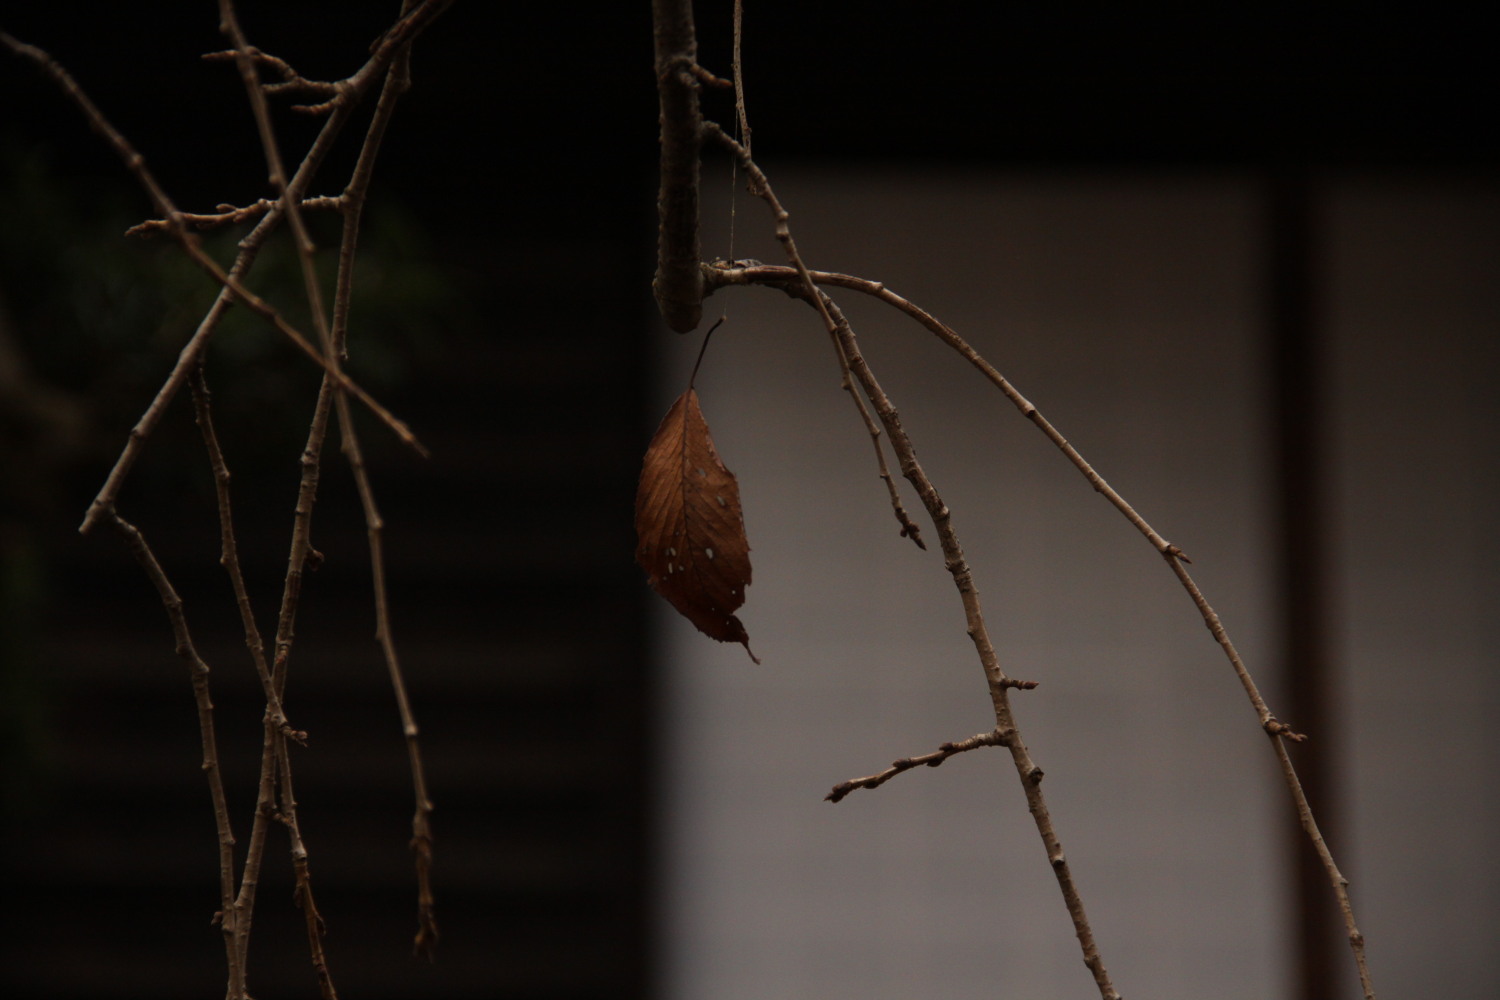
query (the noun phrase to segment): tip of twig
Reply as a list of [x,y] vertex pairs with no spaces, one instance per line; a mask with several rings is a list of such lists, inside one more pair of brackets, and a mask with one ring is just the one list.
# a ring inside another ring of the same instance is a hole
[[299,104],[290,106],[291,111],[311,116],[318,116],[330,113],[344,101],[341,94],[329,100],[315,104],[307,105]]
[[438,941],[440,937],[435,920],[430,913],[422,916],[420,920],[421,925],[414,939],[413,948],[413,954],[417,957],[424,959],[430,963],[434,963]]

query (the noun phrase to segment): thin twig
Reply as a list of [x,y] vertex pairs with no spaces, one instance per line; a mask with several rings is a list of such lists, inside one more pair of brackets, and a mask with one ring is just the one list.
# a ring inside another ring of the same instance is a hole
[[[327,374],[340,390],[334,396],[347,458],[355,478],[367,524],[374,581],[377,633],[397,700],[407,742],[417,802],[413,841],[419,885],[417,950],[430,958],[438,940],[430,878],[432,837],[430,827],[432,805],[427,795],[417,730],[390,630],[381,533],[383,526],[363,460],[339,367],[345,348],[346,324],[335,330],[327,320],[316,275],[313,246],[296,203],[286,193],[285,173],[248,42],[240,29],[231,0],[220,0],[221,28],[236,46],[238,64],[257,123],[273,188],[280,193],[296,243],[307,296],[324,353],[331,366]],[[340,324],[347,323],[358,225],[374,161],[397,99],[409,86],[409,46],[392,60],[375,114],[361,150],[360,159],[342,201],[347,208],[340,254],[336,311]],[[298,897],[307,917],[309,942],[326,998],[332,990],[321,951],[321,923],[313,899],[307,865],[291,795],[289,764],[281,752],[282,802],[297,859]],[[403,4],[403,17],[412,14],[414,3]]]
[[[195,415],[207,450],[214,475],[221,530],[221,562],[230,577],[249,650],[267,702],[264,720],[263,768],[244,878],[232,905],[234,936],[229,997],[235,1000],[245,995],[244,971],[248,966],[248,948],[256,892],[266,830],[274,808],[273,774],[283,770],[289,787],[290,779],[287,740],[305,741],[305,734],[291,729],[267,663],[262,637],[254,619],[238,556],[229,489],[231,476],[218,441],[211,414],[211,397],[200,363],[190,379]],[[282,810],[280,816],[295,831],[295,804]],[[326,977],[326,966],[319,951],[314,957],[314,965],[320,969],[320,982]],[[297,900],[303,900],[299,873]],[[238,985],[232,972],[236,967],[240,970]]]
[[176,641],[176,652],[189,665],[198,715],[203,756],[201,766],[208,781],[218,835],[221,908],[216,917],[224,935],[229,975],[229,996],[236,998],[243,996],[245,977],[243,957],[237,945],[237,923],[234,902],[234,838],[219,764],[209,680],[210,669],[198,653],[191,637],[181,600],[139,529],[111,508],[106,514],[155,587],[165,607]]
[[287,177],[269,113],[265,93],[261,85],[252,51],[239,25],[232,0],[219,0],[220,29],[235,45],[235,61],[245,87],[259,135],[269,174],[268,179],[286,213],[301,267],[306,295],[323,354],[331,373],[341,375],[338,358],[333,355],[331,335],[316,272],[315,249],[302,216],[300,198],[287,197]]
[[280,818],[287,830],[294,871],[294,897],[296,904],[303,912],[310,956],[322,1000],[337,1000],[337,993],[331,977],[322,940],[325,932],[325,925],[316,905],[313,892],[308,852],[301,834],[289,757],[284,734],[277,732],[275,736],[274,758],[279,770],[279,804]]
[[[261,198],[249,205],[241,207],[226,204],[217,206],[217,212],[210,214],[179,212],[181,221],[196,230],[205,231],[238,224],[259,218],[279,207],[280,199]],[[149,219],[125,230],[124,236],[139,236],[148,238],[160,232],[172,233],[172,223],[165,219]],[[303,210],[326,210],[341,211],[344,205],[339,197],[319,196],[301,199],[300,206]]]
[[745,147],[747,157],[752,152],[751,129],[749,124],[744,92],[742,54],[743,0],[734,0],[733,11],[733,33],[732,76],[735,93],[736,121],[738,129],[738,140]]
[[[318,559],[310,543],[311,520],[320,477],[320,460],[334,389],[325,374],[314,409],[309,436],[301,458],[302,471],[295,510],[289,563],[279,610],[272,666],[272,694],[279,702],[285,691],[296,616],[305,572]],[[256,809],[245,860],[245,872],[235,904],[243,931],[240,949],[248,950],[250,918],[253,910],[269,824],[283,819],[276,806],[278,775],[283,786],[283,794],[295,809],[295,795],[290,789],[290,773],[278,766],[287,749],[280,729],[270,724],[268,712],[264,733]],[[315,908],[309,910],[300,891],[304,874],[298,870],[298,901],[307,913],[316,913]],[[320,985],[326,983],[326,966],[318,970]],[[298,866],[294,845],[294,869]]]
[[875,789],[902,772],[921,766],[937,767],[954,755],[983,747],[1004,745],[1011,735],[992,730],[961,741],[942,743],[937,751],[919,756],[897,759],[889,768],[874,774],[848,780],[835,785],[824,800],[837,803],[854,790],[861,788]]
[[[428,793],[417,725],[409,699],[391,631],[382,542],[383,525],[346,400],[341,392],[335,399],[345,451],[364,510],[370,552],[378,638],[396,701],[407,748],[415,801],[411,841],[418,887],[418,928],[414,941],[414,952],[432,960],[439,938],[431,880],[433,841],[431,818],[434,807]],[[345,356],[355,260],[362,211],[378,151],[398,99],[410,87],[409,52],[403,52],[392,64],[357,163],[342,197],[348,206],[340,248],[340,262],[335,291],[332,355],[337,359]]]
[[912,442],[902,426],[900,417],[863,356],[851,327],[835,302],[819,290],[797,250],[788,225],[789,215],[773,192],[763,172],[742,147],[714,123],[706,121],[703,131],[737,158],[755,190],[773,213],[776,235],[802,282],[797,294],[816,308],[829,332],[837,338],[855,376],[874,407],[900,461],[902,472],[915,488],[934,523],[949,571],[960,594],[968,625],[967,632],[975,646],[988,684],[998,732],[1009,734],[1006,743],[1076,933],[1085,960],[1103,1000],[1119,1000],[1098,949],[1078,889],[1056,833],[1041,789],[1042,769],[1033,762],[1016,725],[1009,701],[1009,680],[1000,665],[983,618],[976,587],[946,505],[918,461]]
[[[840,367],[840,384],[852,401],[870,437],[877,461],[878,473],[886,488],[893,512],[900,526],[900,536],[910,538],[917,547],[925,551],[926,547],[920,536],[920,528],[905,509],[894,479],[889,470],[881,440],[881,429],[870,413],[859,391],[855,389],[848,362],[837,336],[830,335],[830,339]],[[743,0],[735,0],[733,12],[733,44],[732,75],[736,98],[736,123],[738,138],[747,158],[751,156],[750,127],[744,96],[741,50],[742,46]],[[714,287],[712,274],[704,274],[705,295]],[[731,203],[730,252],[733,256],[733,202]],[[750,179],[751,192],[758,195],[753,175]]]
[[862,397],[855,387],[847,358],[837,336],[832,336],[832,341],[841,370],[841,386],[853,401],[871,439],[878,465],[878,476],[886,486],[893,512],[901,527],[900,537],[908,537],[921,549],[925,551],[927,547],[920,537],[920,527],[912,519],[902,503],[897,487],[888,467],[881,441],[881,428],[870,413]]
[[[287,177],[259,78],[256,61],[237,19],[232,0],[219,0],[220,29],[234,45],[236,62],[256,123],[272,189],[285,212],[301,268],[307,300],[327,368],[327,376],[338,381],[342,376],[317,278],[313,244],[301,214],[300,199],[289,195]],[[279,778],[280,810],[289,835],[295,876],[297,902],[304,914],[310,955],[323,1000],[335,1000],[336,995],[322,943],[324,928],[313,894],[308,851],[300,831],[290,762],[284,733],[268,731]],[[273,682],[268,691],[268,710],[280,697]]]
[[247,49],[237,48],[206,53],[201,57],[206,61],[238,61],[242,54],[247,54],[257,66],[266,66],[276,71],[282,78],[281,82],[261,84],[266,94],[303,93],[332,99],[343,93],[339,83],[312,80],[302,77],[287,61],[252,47]]

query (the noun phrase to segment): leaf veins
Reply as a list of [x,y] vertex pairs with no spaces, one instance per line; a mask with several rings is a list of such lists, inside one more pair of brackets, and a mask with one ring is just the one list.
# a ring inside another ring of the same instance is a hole
[[745,629],[733,612],[743,604],[752,573],[736,478],[719,460],[694,389],[690,388],[673,403],[647,448],[636,499],[637,561],[648,575],[649,584],[702,632],[721,642],[741,642],[756,663]]

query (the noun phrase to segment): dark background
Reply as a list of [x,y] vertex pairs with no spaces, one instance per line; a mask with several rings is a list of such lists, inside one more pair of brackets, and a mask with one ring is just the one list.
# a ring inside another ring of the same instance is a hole
[[[655,418],[648,410],[656,150],[649,5],[455,5],[416,45],[414,81],[387,137],[368,214],[368,298],[356,303],[352,371],[415,428],[434,458],[414,459],[369,420],[362,425],[387,523],[394,624],[426,741],[437,831],[440,962],[429,968],[406,957],[414,909],[406,848],[410,803],[400,730],[373,641],[363,529],[343,464],[330,448],[313,542],[329,557],[305,595],[288,710],[313,741],[298,757],[299,792],[335,981],[351,996],[647,996],[652,986],[652,658],[630,522],[637,460]],[[48,81],[11,56],[0,57],[0,196],[7,208],[0,301],[31,378],[65,408],[56,426],[5,407],[3,511],[7,929],[1,978],[8,996],[203,995],[222,981],[212,836],[189,688],[158,601],[116,537],[73,529],[192,326],[203,287],[164,245],[118,238],[150,209],[114,157]],[[748,102],[758,156],[862,163],[1263,171],[1278,195],[1279,278],[1268,291],[1285,335],[1284,373],[1317,361],[1302,267],[1307,178],[1328,167],[1442,168],[1490,176],[1495,165],[1494,100],[1477,24],[1428,11],[1194,11],[1018,5],[975,13],[892,4],[752,3],[744,39]],[[0,15],[3,30],[52,52],[132,141],[181,208],[202,211],[267,195],[263,163],[234,70],[197,59],[223,45],[210,2],[17,6]],[[222,747],[243,838],[258,746],[259,703],[221,571],[208,477],[184,400],[174,405],[120,499],[171,572],[214,673]],[[247,563],[266,627],[283,571],[299,452],[316,375],[261,327],[247,320],[222,332],[209,353]],[[323,2],[241,5],[251,41],[317,79],[351,73],[396,6]],[[261,994],[312,995],[280,840],[272,837],[251,958],[252,989]],[[702,64],[728,75],[730,3],[698,8]],[[312,190],[336,193],[363,128],[357,117]],[[281,112],[282,149],[295,161],[316,126]],[[1292,510],[1301,455],[1282,460]],[[729,99],[707,94],[707,112],[727,123]]]

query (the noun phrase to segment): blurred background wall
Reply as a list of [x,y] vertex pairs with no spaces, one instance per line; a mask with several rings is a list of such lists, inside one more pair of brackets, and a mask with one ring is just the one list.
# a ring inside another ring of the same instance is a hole
[[[1051,995],[1089,989],[1012,777],[982,750],[832,805],[819,801],[833,783],[987,728],[981,684],[940,559],[899,538],[824,337],[805,308],[764,290],[719,293],[705,315],[730,314],[699,376],[706,414],[743,489],[756,573],[744,616],[763,667],[679,625],[640,581],[630,520],[639,455],[699,343],[660,332],[647,289],[654,258],[655,107],[647,4],[538,8],[459,3],[423,38],[368,209],[352,371],[413,424],[435,456],[418,462],[370,425],[364,435],[387,522],[395,629],[426,738],[438,831],[439,963],[410,960],[409,804],[398,726],[373,641],[361,523],[341,462],[330,452],[314,542],[327,557],[305,600],[290,710],[312,737],[298,787],[335,979],[347,996],[569,997]],[[1381,993],[1477,998],[1496,913],[1494,675],[1496,206],[1493,91],[1475,27],[1402,7],[1360,16],[1076,7],[916,12],[903,5],[749,3],[744,53],[754,137],[812,265],[882,279],[952,323],[1021,387],[1194,564],[1279,713],[1314,739],[1296,752],[1360,909]],[[200,996],[222,984],[211,827],[188,685],[158,601],[115,537],[75,535],[84,508],[212,293],[168,245],[119,239],[150,207],[50,83],[0,58],[0,273],[4,768],[4,986],[7,997]],[[1327,890],[1297,873],[1300,844],[1253,717],[1189,605],[1143,542],[977,376],[907,323],[841,296],[962,531],[1008,670],[1042,683],[1017,701],[1107,960],[1125,994],[1332,997],[1351,985],[1347,950],[1325,926]],[[0,27],[63,60],[189,210],[268,193],[238,80],[198,55],[222,46],[212,3],[164,0],[149,5],[25,6],[0,14]],[[173,573],[210,664],[234,801],[248,822],[260,711],[220,568],[208,472],[182,402],[160,427],[121,502]],[[277,596],[313,373],[262,327],[243,316],[216,340],[209,362],[253,591],[266,608]],[[243,4],[251,39],[319,79],[349,72],[396,5]],[[315,994],[275,843],[250,966],[257,995]],[[729,165],[705,165],[705,254],[729,254]],[[733,254],[777,261],[760,206],[739,195]],[[728,71],[728,4],[698,5],[703,64]],[[269,252],[255,286],[294,308],[292,259]],[[288,152],[316,127],[286,113],[277,119]],[[318,192],[336,191],[353,157],[336,153]]]

